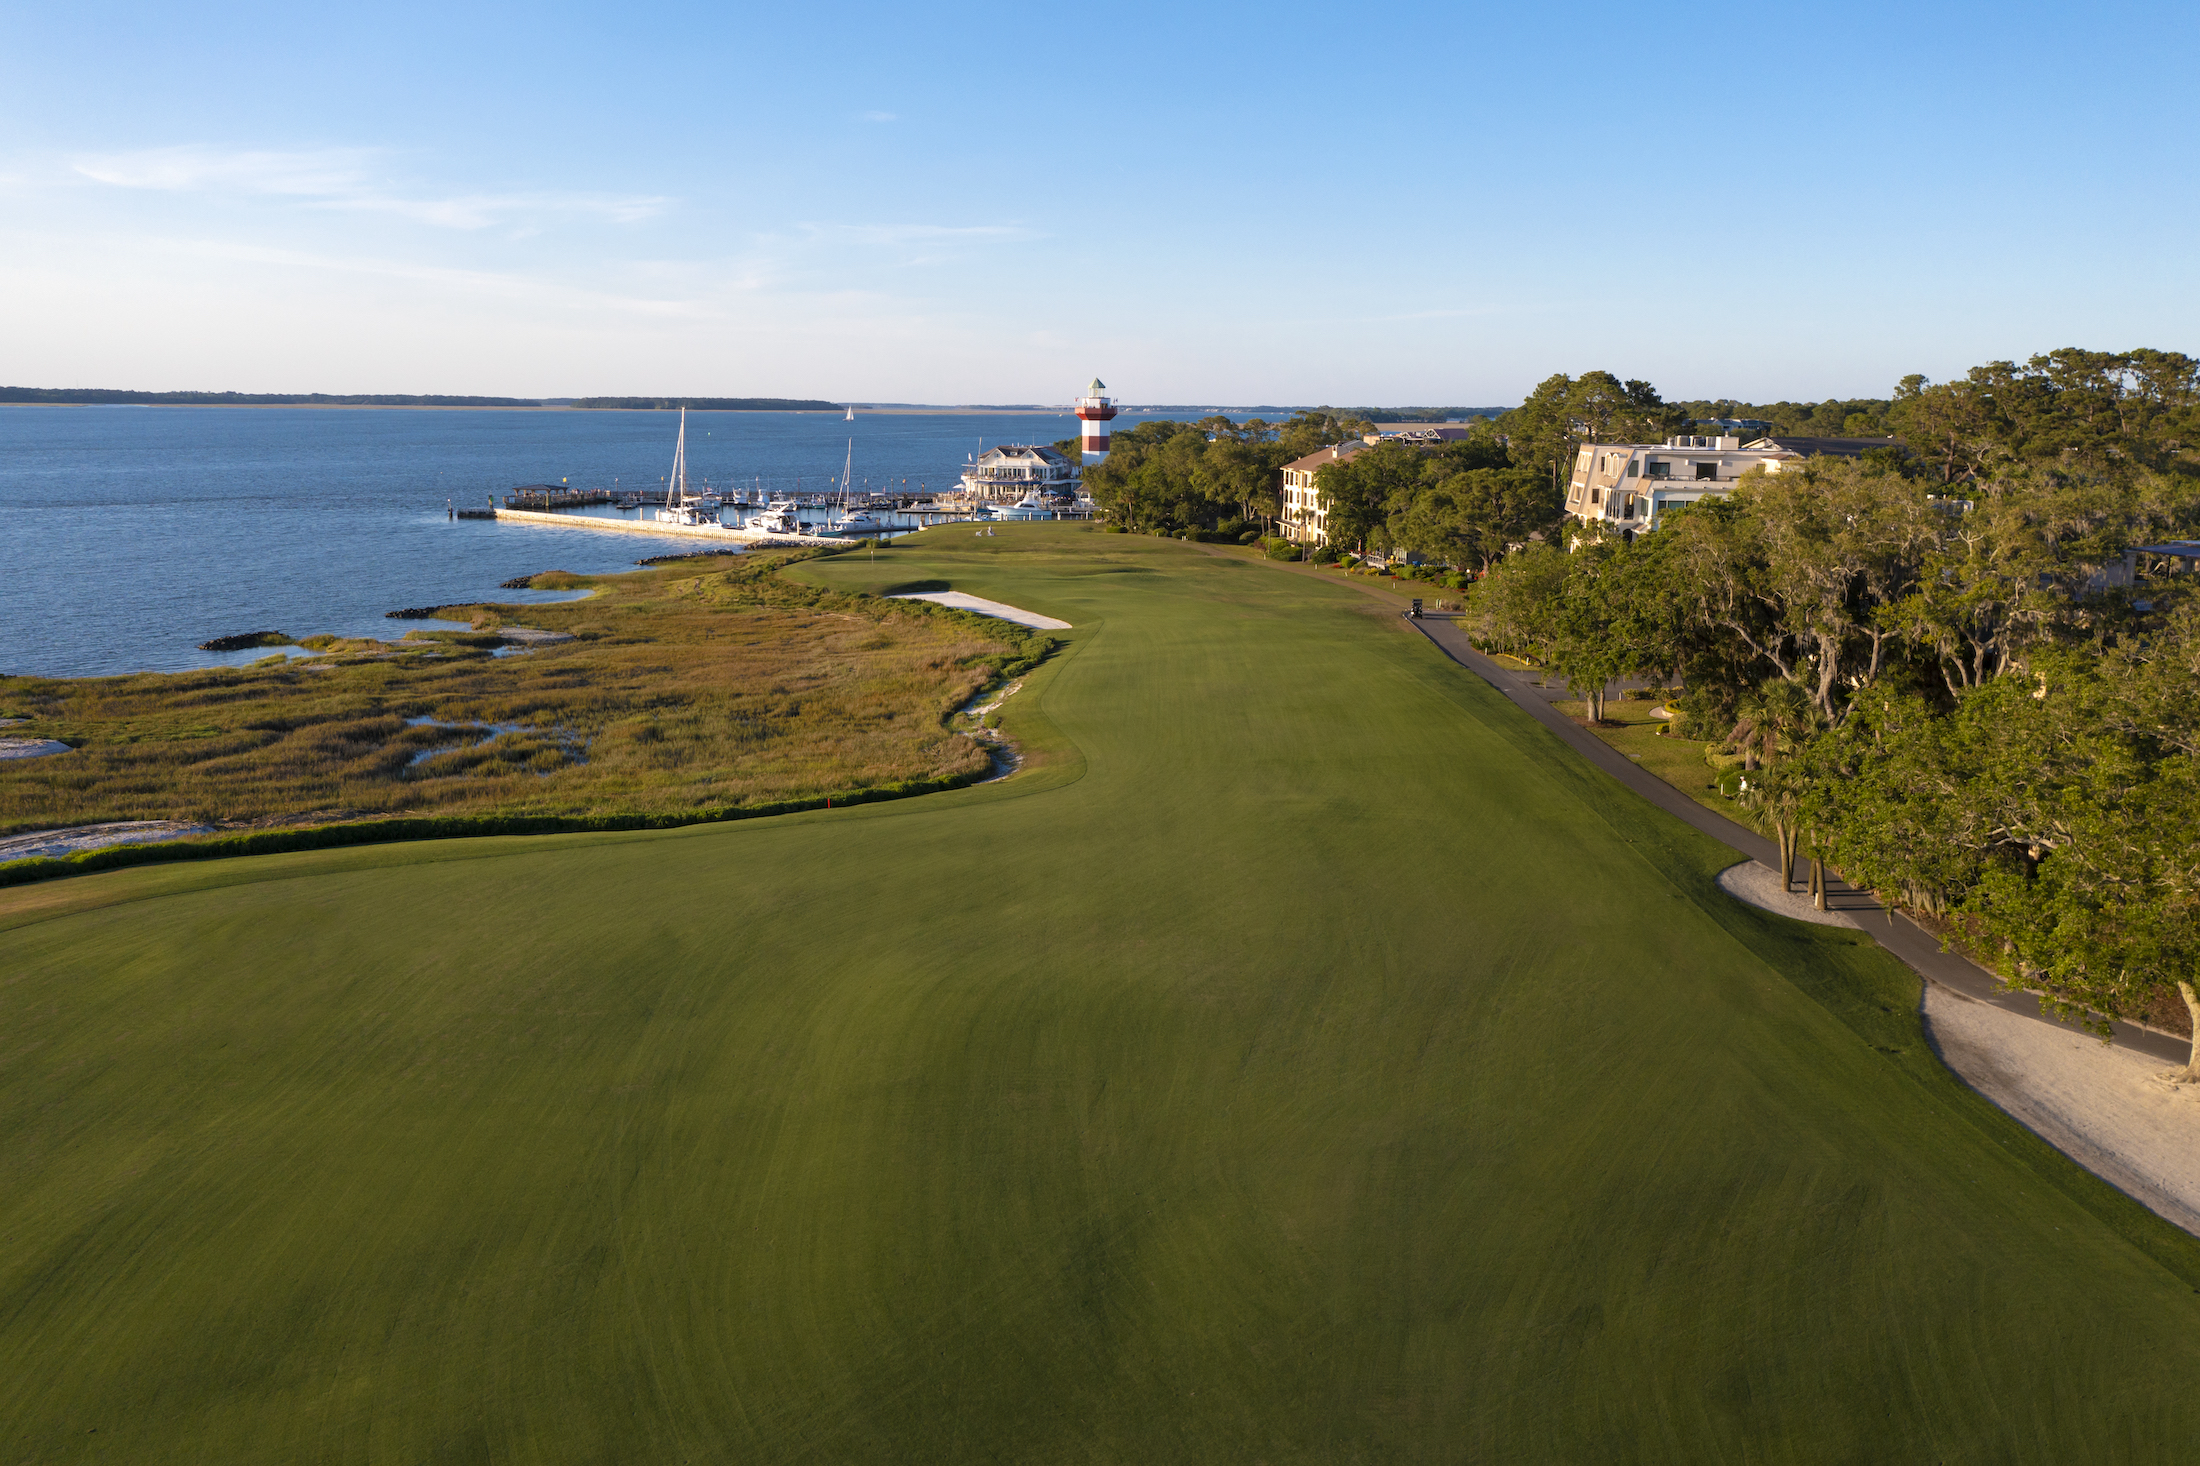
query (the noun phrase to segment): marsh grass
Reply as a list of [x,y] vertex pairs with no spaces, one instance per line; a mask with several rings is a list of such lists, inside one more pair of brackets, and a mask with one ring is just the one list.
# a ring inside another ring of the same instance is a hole
[[[23,732],[74,744],[74,752],[11,764],[0,775],[0,832],[128,819],[181,819],[233,827],[389,816],[666,814],[801,800],[814,795],[957,779],[984,772],[986,753],[947,727],[947,716],[991,680],[1042,655],[1051,643],[984,617],[785,582],[776,573],[794,556],[750,556],[729,568],[688,563],[612,577],[536,576],[544,588],[595,588],[587,601],[528,607],[490,604],[446,610],[472,619],[471,630],[413,631],[398,643],[307,637],[316,658],[192,672],[95,679],[0,678],[0,701],[28,721]],[[493,656],[507,621],[576,636],[517,656]]]

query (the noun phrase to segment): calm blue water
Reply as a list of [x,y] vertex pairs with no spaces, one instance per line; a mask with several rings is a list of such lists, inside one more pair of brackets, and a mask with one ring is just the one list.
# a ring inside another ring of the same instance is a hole
[[[518,484],[565,481],[578,487],[656,487],[671,467],[676,413],[17,406],[0,407],[0,673],[81,676],[240,663],[267,653],[204,654],[197,642],[252,630],[395,637],[407,627],[382,613],[404,606],[560,597],[497,590],[500,580],[555,568],[593,574],[629,568],[644,555],[694,549],[692,541],[447,519],[446,501],[474,507]],[[1048,443],[1075,435],[1074,418],[1018,414],[860,415],[853,424],[824,413],[690,413],[690,484],[817,490],[837,481],[852,436],[856,479],[876,489],[950,488],[968,454],[999,441]]]

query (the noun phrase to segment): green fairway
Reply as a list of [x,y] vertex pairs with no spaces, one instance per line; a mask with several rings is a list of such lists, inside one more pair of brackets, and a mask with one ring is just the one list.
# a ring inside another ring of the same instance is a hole
[[1066,645],[1006,706],[1033,765],[1015,780],[896,803],[651,834],[452,841],[125,871],[0,892],[0,1450],[8,1461],[369,1462],[2171,1461],[2200,1441],[2200,1245],[2082,1174],[1947,1076],[1921,1041],[1909,973],[1848,930],[1802,927],[1734,905],[1711,882],[1731,854],[1622,792],[1344,579],[1078,526],[1012,525],[799,568],[843,589],[930,579],[1072,621]]

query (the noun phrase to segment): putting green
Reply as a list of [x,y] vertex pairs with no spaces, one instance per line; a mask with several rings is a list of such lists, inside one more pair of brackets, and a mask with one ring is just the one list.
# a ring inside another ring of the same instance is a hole
[[1847,931],[1803,928],[1732,905],[1710,882],[1725,852],[1623,794],[1352,587],[1183,545],[1035,524],[803,569],[844,586],[929,578],[1071,621],[1070,644],[1010,702],[1010,727],[1041,756],[1018,780],[904,803],[657,834],[445,842],[122,872],[0,893],[0,1448],[22,1460],[341,1461],[2171,1460],[2200,1439],[2200,1247],[2081,1174],[1947,1077],[1920,1042],[1907,974]]

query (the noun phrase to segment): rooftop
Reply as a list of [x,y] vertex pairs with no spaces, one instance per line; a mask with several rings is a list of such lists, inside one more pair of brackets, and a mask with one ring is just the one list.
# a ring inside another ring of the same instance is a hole
[[1284,470],[1299,470],[1310,471],[1337,461],[1350,458],[1370,445],[1360,440],[1354,440],[1318,450],[1314,453],[1283,465]]

